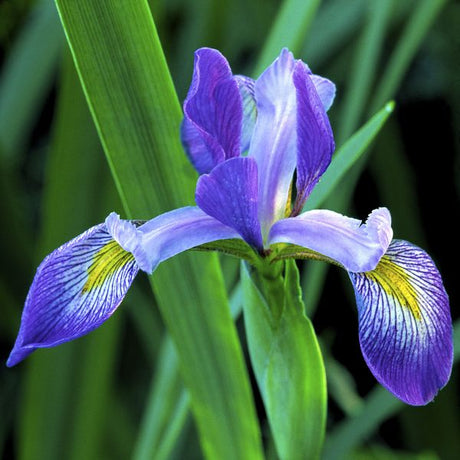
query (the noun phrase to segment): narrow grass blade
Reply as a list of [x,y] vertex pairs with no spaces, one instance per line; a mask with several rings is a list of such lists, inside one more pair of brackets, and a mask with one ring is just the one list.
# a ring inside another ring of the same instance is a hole
[[448,0],[424,0],[415,3],[415,9],[410,13],[408,21],[395,49],[392,54],[380,79],[375,95],[372,100],[371,109],[371,113],[379,107],[387,100],[393,98],[396,91],[422,41],[425,37],[427,32],[442,9]]
[[283,47],[288,47],[295,54],[299,52],[306,35],[311,22],[313,19],[320,2],[320,0],[284,0],[266,41],[262,50],[253,74],[257,76],[277,57]]
[[367,165],[373,176],[382,201],[391,210],[393,226],[396,235],[409,235],[412,242],[424,248],[428,247],[421,218],[416,186],[416,177],[409,160],[405,154],[400,132],[395,118],[392,118],[386,126],[385,136],[380,139],[374,150],[371,162]]
[[[28,359],[26,372],[22,374],[23,382],[18,432],[18,443],[17,448],[19,460],[36,460],[37,452],[41,452],[48,460],[60,460],[64,454],[66,445],[69,410],[68,402],[72,399],[73,366],[68,364],[76,362],[78,343],[73,343],[49,350],[45,353],[37,353]],[[46,416],[46,425],[43,421]]]
[[385,37],[386,27],[390,18],[393,5],[393,0],[382,0],[378,2],[371,2],[366,5],[367,11],[367,21],[356,49],[348,82],[347,89],[341,111],[339,128],[336,137],[338,145],[341,145],[355,130],[360,122],[371,87],[376,75],[379,61]]
[[357,414],[361,409],[363,405],[363,399],[358,395],[354,378],[348,370],[339,362],[333,358],[322,344],[323,355],[325,362],[328,387],[329,394],[341,409],[348,417]]
[[[130,216],[144,218],[191,202],[195,176],[183,155],[179,140],[181,113],[147,3],[143,1],[107,1],[103,2],[58,0],[57,4],[87,98],[124,205]],[[168,262],[157,270],[152,279],[159,308],[176,345],[183,377],[190,392],[192,409],[197,423],[205,455],[209,458],[261,458],[261,449],[258,428],[246,370],[236,332],[230,313],[223,283],[216,257],[187,254]]]
[[29,273],[31,264],[33,249],[35,242],[33,237],[33,233],[30,228],[32,220],[27,212],[28,208],[27,204],[23,191],[20,187],[19,178],[19,172],[11,170],[11,165],[4,164],[3,158],[0,158],[0,195],[2,198],[0,201],[0,215],[7,216],[8,225],[4,225],[0,230],[0,251],[4,260],[9,262],[1,268],[1,272],[8,287],[8,289],[12,294],[22,292],[23,284],[22,276]]
[[365,152],[370,144],[382,128],[385,122],[394,109],[394,103],[388,103],[377,113],[359,130],[336,152],[330,165],[308,199],[304,209],[317,209],[331,193],[340,181]]
[[355,0],[351,2],[348,0],[334,0],[322,3],[312,24],[306,39],[301,53],[308,63],[311,63],[312,69],[315,70],[325,62],[346,43],[350,42],[353,35],[360,26],[364,19],[365,15],[365,6],[368,2],[364,0]]
[[75,407],[71,420],[71,428],[68,445],[66,447],[66,457],[70,460],[78,460],[97,459],[104,450],[107,421],[110,415],[111,400],[113,383],[115,378],[115,363],[117,356],[121,324],[121,321],[111,321],[105,327],[99,329],[87,337],[84,343],[84,349],[80,351],[78,358],[80,365],[79,373],[70,384],[73,389],[72,393],[76,400]]
[[9,164],[15,162],[15,154],[24,146],[24,142],[30,133],[37,116],[37,110],[51,86],[58,62],[59,54],[63,44],[63,35],[53,3],[47,0],[38,2],[32,10],[29,20],[12,48],[4,66],[0,79],[0,152]]
[[[171,339],[167,337],[163,342],[149,397],[133,455],[133,459],[140,460],[167,458],[172,449],[167,449],[174,444],[170,442],[165,443],[166,434],[171,432],[171,423],[176,427],[183,425],[189,410],[189,397],[184,387],[178,371],[179,367],[178,358]],[[177,434],[177,430],[172,429],[173,434]]]

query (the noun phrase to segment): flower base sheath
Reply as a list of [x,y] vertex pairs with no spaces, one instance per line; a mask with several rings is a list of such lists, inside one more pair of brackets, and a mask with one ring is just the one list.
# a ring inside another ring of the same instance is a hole
[[106,220],[51,253],[39,266],[26,300],[18,337],[6,365],[13,366],[37,348],[50,347],[80,337],[102,324],[118,307],[139,269],[151,274],[161,262],[179,253],[200,246],[229,252],[258,264],[281,260],[288,251],[290,257],[308,257],[329,261],[346,270],[354,287],[358,310],[360,344],[366,363],[379,382],[403,401],[415,405],[429,403],[449,379],[453,360],[452,327],[448,299],[439,273],[430,257],[422,250],[407,242],[393,239],[390,212],[384,208],[373,210],[365,222],[327,210],[302,211],[305,202],[330,163],[334,148],[333,134],[327,114],[335,95],[335,86],[331,81],[313,74],[304,62],[296,60],[286,48],[257,80],[233,74],[226,59],[216,50],[203,48],[196,51],[192,82],[185,102],[181,136],[186,153],[200,175],[196,187],[196,205],[173,210],[144,223],[122,220],[112,212]]

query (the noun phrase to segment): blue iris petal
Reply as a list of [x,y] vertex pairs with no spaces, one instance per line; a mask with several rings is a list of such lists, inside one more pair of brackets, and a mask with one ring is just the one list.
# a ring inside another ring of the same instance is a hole
[[441,277],[431,258],[421,249],[405,241],[393,240],[387,252],[373,272],[349,274],[355,289],[359,318],[359,331],[361,348],[367,364],[379,382],[402,400],[413,405],[422,405],[431,401],[439,390],[447,383],[451,372],[453,357],[452,325],[448,298],[442,283]]

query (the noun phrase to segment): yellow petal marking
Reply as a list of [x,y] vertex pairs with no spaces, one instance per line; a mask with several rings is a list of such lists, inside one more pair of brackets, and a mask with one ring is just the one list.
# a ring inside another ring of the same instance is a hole
[[90,266],[87,270],[88,278],[82,290],[82,294],[90,291],[102,285],[115,273],[122,267],[134,259],[134,257],[131,253],[124,250],[115,240],[112,240],[106,244],[94,255],[93,260]]
[[408,308],[416,320],[421,320],[422,316],[417,298],[417,293],[411,283],[410,274],[400,266],[396,264],[387,256],[383,256],[377,266],[373,271],[366,273],[369,278],[372,279],[380,285],[387,295],[393,297],[401,306]]

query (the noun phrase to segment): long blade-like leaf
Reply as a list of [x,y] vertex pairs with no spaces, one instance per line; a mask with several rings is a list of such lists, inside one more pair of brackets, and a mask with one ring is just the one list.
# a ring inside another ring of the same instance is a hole
[[418,50],[429,29],[448,0],[424,0],[416,3],[416,7],[410,15],[402,35],[382,75],[371,105],[371,111],[375,110],[387,100],[393,97],[405,74],[415,54]]
[[37,114],[37,110],[51,86],[58,61],[59,54],[63,44],[63,36],[54,6],[50,1],[39,1],[33,10],[28,22],[22,31],[9,55],[0,76],[0,154],[6,158],[9,163],[15,163],[15,155],[32,130]]
[[293,53],[298,53],[308,30],[310,24],[313,19],[320,2],[319,0],[284,0],[261,53],[254,74],[256,77],[274,60],[279,53],[282,47],[288,46]]
[[[145,218],[190,202],[195,178],[183,155],[179,139],[181,113],[147,2],[139,0],[110,1],[105,2],[57,0],[58,8],[89,104],[122,199],[128,214],[137,218]],[[216,258],[208,255],[186,255],[159,268],[152,279],[160,310],[177,348],[184,380],[190,392],[193,412],[198,426],[204,451],[208,458],[261,458],[261,449],[258,428],[246,370],[236,332],[229,310],[222,278]]]
[[379,132],[394,109],[394,103],[390,102],[376,114],[360,129],[336,152],[330,165],[306,202],[305,209],[315,209],[319,207],[334,189],[339,182],[349,170],[361,157],[365,153],[367,148]]

